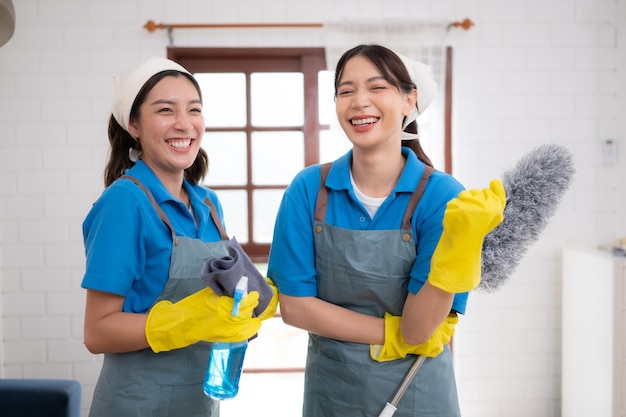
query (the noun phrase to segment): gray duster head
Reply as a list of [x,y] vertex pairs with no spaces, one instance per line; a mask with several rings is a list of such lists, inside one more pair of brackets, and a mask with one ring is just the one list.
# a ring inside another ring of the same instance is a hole
[[530,245],[536,241],[547,225],[549,219],[555,212],[575,173],[572,155],[565,147],[551,144],[546,144],[538,147],[522,157],[513,168],[504,173],[502,180],[507,197],[503,221],[486,236],[483,242],[482,257],[482,270],[481,283],[477,289],[491,291],[499,288],[514,271]]

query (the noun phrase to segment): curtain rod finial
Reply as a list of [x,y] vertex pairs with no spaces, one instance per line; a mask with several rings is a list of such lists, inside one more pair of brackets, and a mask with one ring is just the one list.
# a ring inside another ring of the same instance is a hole
[[151,33],[155,32],[157,28],[158,29],[163,29],[165,25],[156,23],[152,20],[148,20],[144,26],[144,28],[148,30]]
[[474,24],[474,23],[471,19],[467,18],[463,19],[465,20],[460,21],[456,21],[450,24],[449,27],[460,27],[465,30],[469,30]]

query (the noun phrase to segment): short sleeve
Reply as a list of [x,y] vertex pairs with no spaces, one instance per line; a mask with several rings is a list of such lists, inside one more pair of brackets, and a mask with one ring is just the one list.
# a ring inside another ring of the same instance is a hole
[[145,257],[146,249],[143,244],[143,224],[141,207],[136,203],[136,198],[127,190],[120,187],[108,188],[94,205],[83,223],[83,232],[86,260],[86,270],[82,284],[83,288],[93,289],[117,294],[123,296],[127,296],[136,278],[142,275],[141,271],[145,268]]

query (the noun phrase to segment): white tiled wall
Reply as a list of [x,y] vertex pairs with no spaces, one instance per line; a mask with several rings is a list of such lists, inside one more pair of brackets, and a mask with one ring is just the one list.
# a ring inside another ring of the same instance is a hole
[[[149,19],[164,23],[301,22],[411,16],[418,18],[457,20],[469,17],[477,24],[468,32],[457,30],[449,36],[454,49],[454,174],[468,187],[481,186],[511,166],[524,152],[541,143],[553,142],[565,145],[575,154],[577,179],[540,240],[530,250],[507,285],[494,294],[477,293],[471,298],[467,316],[460,319],[455,344],[458,382],[464,417],[544,417],[560,415],[560,247],[568,240],[605,241],[626,235],[624,180],[626,169],[626,116],[626,0],[389,0],[383,1],[347,0],[183,0],[177,1],[13,0],[17,16],[16,36],[0,50],[0,335],[0,377],[76,378],[82,381],[87,408],[101,361],[82,346],[83,291],[79,288],[84,264],[80,222],[102,189],[102,172],[107,150],[106,128],[112,75],[150,55],[164,56],[168,41],[165,30],[150,34],[142,26]],[[199,30],[173,32],[178,46],[322,46],[322,37],[314,28],[288,31]],[[617,165],[603,166],[600,146],[607,137],[618,143]]]

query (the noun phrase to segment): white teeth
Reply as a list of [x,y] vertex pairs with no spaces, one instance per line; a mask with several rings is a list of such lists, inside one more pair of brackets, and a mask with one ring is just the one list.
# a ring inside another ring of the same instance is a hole
[[190,138],[185,140],[172,140],[168,141],[168,144],[173,147],[178,148],[186,148],[190,146],[191,142]]
[[370,117],[371,118],[357,119],[352,119],[351,122],[354,125],[363,125],[377,122],[378,120],[378,118]]

